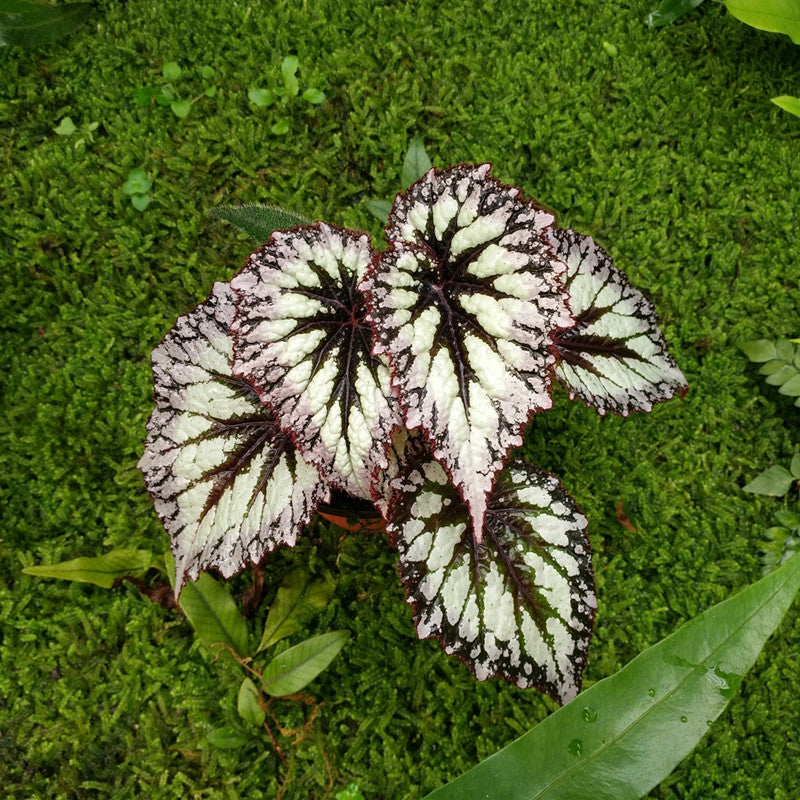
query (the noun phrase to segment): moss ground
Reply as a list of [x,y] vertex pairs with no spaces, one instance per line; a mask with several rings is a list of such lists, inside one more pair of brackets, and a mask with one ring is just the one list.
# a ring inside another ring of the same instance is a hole
[[[643,649],[759,575],[758,537],[781,502],[744,494],[740,487],[770,463],[787,463],[797,443],[798,410],[763,384],[734,344],[743,339],[799,334],[797,210],[800,206],[800,122],[768,102],[800,86],[800,50],[786,38],[755,32],[710,3],[675,26],[650,31],[641,20],[653,2],[400,2],[378,8],[365,0],[299,2],[101,0],[87,27],[46,49],[0,51],[0,453],[0,636],[0,785],[8,798],[327,798],[355,779],[368,800],[413,800],[492,753],[552,710],[549,699],[496,682],[478,684],[432,641],[418,642],[386,542],[319,529],[295,551],[276,555],[267,568],[269,587],[294,564],[312,561],[334,571],[337,595],[309,630],[349,629],[353,642],[310,689],[321,706],[301,742],[285,736],[286,765],[261,734],[237,750],[217,750],[205,740],[209,729],[240,724],[235,711],[236,679],[197,647],[183,621],[126,587],[116,592],[24,576],[20,568],[126,546],[162,550],[167,545],[136,468],[151,402],[150,351],[175,320],[242,264],[251,244],[206,214],[216,203],[265,202],[382,236],[362,201],[395,193],[408,140],[421,134],[436,165],[491,160],[497,174],[557,212],[562,223],[595,236],[658,306],[666,335],[692,387],[687,397],[630,419],[604,419],[560,395],[554,411],[534,420],[523,452],[533,461],[559,474],[590,518],[600,601],[586,684],[612,673]],[[650,797],[662,800],[797,797],[800,616],[793,610],[701,747]],[[278,84],[282,57],[297,53],[302,84],[323,89],[328,100],[312,117],[303,101],[288,106],[289,134],[269,133],[281,112],[248,104],[247,88]],[[217,96],[197,98],[187,119],[133,102],[136,88],[161,84],[161,67],[171,60],[184,67],[176,88],[187,98],[201,95],[200,66],[214,66]],[[120,188],[132,168],[144,167],[153,183],[151,206],[135,211]],[[81,127],[98,121],[92,142],[52,131],[67,114]],[[283,701],[274,710],[286,727],[300,727],[309,710]],[[626,530],[616,518],[620,501],[637,531]]]

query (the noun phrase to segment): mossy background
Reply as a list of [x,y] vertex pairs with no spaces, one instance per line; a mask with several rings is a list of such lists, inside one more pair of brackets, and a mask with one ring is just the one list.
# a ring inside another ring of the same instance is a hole
[[[800,335],[797,210],[800,205],[800,121],[770,104],[769,97],[799,92],[800,50],[788,38],[754,31],[711,2],[673,26],[651,31],[642,22],[650,2],[399,2],[379,8],[365,0],[304,2],[101,0],[88,25],[68,39],[38,50],[0,49],[0,385],[2,392],[0,506],[0,787],[8,798],[327,798],[355,779],[368,800],[417,799],[510,741],[554,709],[551,700],[495,681],[480,685],[433,641],[418,642],[389,548],[380,537],[345,536],[320,524],[296,551],[277,553],[267,566],[268,598],[287,569],[303,562],[334,573],[336,598],[305,632],[348,629],[353,640],[309,690],[321,707],[300,742],[281,736],[288,764],[280,763],[264,730],[238,750],[219,750],[205,740],[209,730],[227,725],[246,730],[234,710],[239,679],[195,644],[187,623],[126,587],[116,591],[23,576],[21,568],[129,546],[161,551],[168,546],[136,468],[151,407],[150,351],[177,318],[206,296],[213,281],[230,279],[253,245],[207,214],[212,205],[263,201],[383,237],[362,201],[395,194],[408,141],[419,134],[435,164],[492,161],[495,173],[558,213],[562,224],[593,235],[657,305],[668,340],[691,385],[690,393],[645,415],[606,419],[559,394],[555,410],[534,419],[523,454],[559,475],[589,516],[599,591],[597,624],[584,684],[606,677],[687,619],[759,577],[758,539],[782,501],[745,495],[740,488],[770,463],[787,463],[798,442],[798,409],[763,383],[735,345],[739,340]],[[800,617],[795,606],[699,749],[649,796],[661,799],[795,798],[800,747]],[[328,101],[311,116],[307,102],[292,102],[288,135],[269,134],[280,112],[250,105],[246,90],[279,84],[281,59],[298,54],[301,86],[323,89]],[[198,99],[183,122],[167,108],[135,105],[136,88],[161,85],[161,66],[171,60],[185,70],[176,87],[187,98],[202,93],[201,65],[214,66],[217,96]],[[120,188],[134,167],[144,167],[153,183],[151,207],[136,212]],[[68,114],[79,127],[99,121],[93,140],[81,146],[52,130]],[[311,708],[281,701],[274,710],[286,727],[300,727]],[[637,531],[626,530],[616,518],[620,501]]]

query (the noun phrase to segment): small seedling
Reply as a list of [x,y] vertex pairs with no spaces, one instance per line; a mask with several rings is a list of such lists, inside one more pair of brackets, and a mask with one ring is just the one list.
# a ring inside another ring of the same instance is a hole
[[[415,136],[411,141],[401,169],[401,188],[406,189],[415,181],[421,177],[430,169],[432,165],[421,138]],[[392,205],[392,201],[385,199],[373,198],[365,201],[365,206],[369,212],[385,225],[387,222]]]
[[128,175],[128,179],[123,185],[122,189],[124,193],[130,197],[131,203],[138,211],[142,212],[147,208],[151,201],[150,189],[152,185],[144,169],[136,168],[130,171]]
[[[313,106],[322,104],[326,98],[324,93],[317,88],[309,87],[300,94],[300,87],[297,75],[299,64],[297,56],[292,55],[284,58],[281,65],[281,71],[283,79],[283,85],[267,88],[251,87],[248,91],[248,98],[253,105],[263,108],[279,103],[287,107],[291,100],[299,96]],[[290,130],[290,122],[288,118],[281,118],[271,126],[271,132],[276,135],[284,135]]]
[[192,105],[204,97],[213,98],[217,92],[217,86],[211,82],[216,74],[214,68],[209,65],[204,65],[198,70],[204,85],[203,91],[191,98],[183,97],[175,84],[186,76],[187,72],[181,68],[178,62],[166,62],[162,68],[162,79],[167,82],[157,87],[141,87],[134,92],[134,101],[140,105],[152,107],[156,104],[170,108],[175,116],[184,120],[190,112]]
[[71,117],[65,116],[53,130],[57,135],[68,137],[77,134],[81,134],[74,142],[74,147],[76,150],[94,141],[94,132],[99,126],[99,122],[92,122],[80,127],[76,126]]

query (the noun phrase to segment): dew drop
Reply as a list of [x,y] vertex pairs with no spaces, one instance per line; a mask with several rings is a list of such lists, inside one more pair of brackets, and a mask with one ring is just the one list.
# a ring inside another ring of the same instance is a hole
[[588,706],[583,708],[581,715],[584,722],[590,723],[594,723],[597,719],[597,710],[590,706]]
[[655,693],[655,689],[654,688],[650,688],[648,691],[648,695],[651,697],[654,697]]
[[568,749],[571,754],[575,756],[580,756],[582,753],[582,740],[577,738],[569,741]]
[[680,721],[683,723],[687,723],[688,721],[688,720],[687,716],[684,715],[680,717]]

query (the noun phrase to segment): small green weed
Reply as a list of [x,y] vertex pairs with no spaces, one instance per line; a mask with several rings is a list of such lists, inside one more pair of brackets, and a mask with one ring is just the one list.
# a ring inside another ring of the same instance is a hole
[[[292,99],[299,96],[313,107],[323,103],[326,98],[322,91],[313,87],[306,88],[301,95],[299,81],[297,75],[299,67],[299,59],[294,54],[284,58],[281,65],[283,85],[267,88],[251,87],[248,91],[248,98],[253,105],[262,108],[271,106],[277,103],[284,106],[288,106]],[[271,132],[276,135],[284,135],[290,130],[290,120],[286,117],[282,117],[272,125]],[[313,109],[309,113],[313,113]]]
[[[162,68],[162,78],[164,82],[157,86],[147,86],[138,88],[133,95],[135,103],[152,108],[156,105],[168,107],[172,110],[173,114],[180,119],[186,119],[193,105],[203,98],[214,98],[217,93],[217,86],[212,81],[216,74],[214,68],[209,65],[204,65],[190,72],[181,68],[179,64],[173,61],[165,63]],[[203,89],[197,94],[197,81],[192,85],[187,85],[187,76],[192,74],[199,75]],[[189,93],[191,97],[186,96],[188,89],[192,89]]]
[[131,204],[139,211],[142,212],[148,207],[151,201],[151,196],[150,192],[152,184],[143,168],[134,168],[129,172],[127,181],[123,184],[122,189],[124,193],[130,197]]
[[[758,374],[765,376],[765,382],[778,388],[778,393],[797,398],[794,405],[800,406],[800,339],[791,340],[782,339],[775,342],[767,340],[748,341],[740,344],[740,348],[751,361],[762,364]],[[766,538],[761,543],[763,567],[762,571],[765,575],[790,558],[796,551],[800,542],[800,513],[783,508],[773,516],[779,525],[766,529]],[[765,470],[743,488],[750,493],[776,497],[786,497],[800,482],[800,453],[795,453],[788,468],[780,465],[774,465]]]
[[94,133],[99,126],[99,122],[91,122],[78,127],[69,116],[65,116],[53,130],[58,136],[69,137],[79,133],[79,136],[73,143],[75,150],[79,149],[89,143],[93,143],[94,139]]

